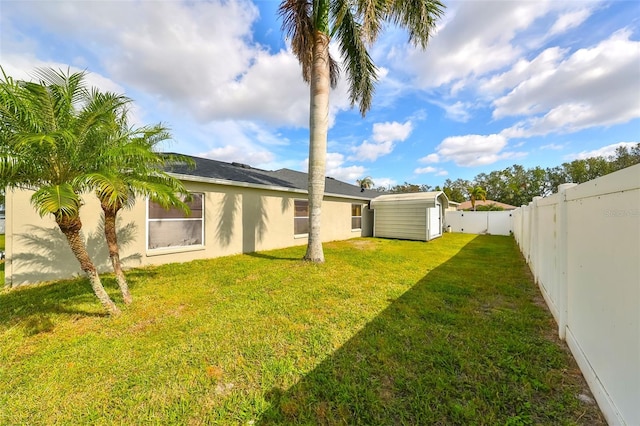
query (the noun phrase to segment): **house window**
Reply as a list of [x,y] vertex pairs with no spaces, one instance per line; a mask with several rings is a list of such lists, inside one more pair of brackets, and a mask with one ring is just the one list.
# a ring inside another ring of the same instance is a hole
[[294,200],[294,235],[303,235],[308,234],[309,230],[309,206],[307,200]]
[[204,196],[200,193],[193,193],[190,200],[186,202],[192,212],[187,216],[181,209],[173,208],[167,210],[158,204],[152,201],[148,200],[148,249],[170,248],[186,247],[203,245],[204,237],[204,207],[203,202]]
[[351,207],[351,226],[352,230],[360,230],[361,228],[362,216],[362,205],[360,204],[352,204]]

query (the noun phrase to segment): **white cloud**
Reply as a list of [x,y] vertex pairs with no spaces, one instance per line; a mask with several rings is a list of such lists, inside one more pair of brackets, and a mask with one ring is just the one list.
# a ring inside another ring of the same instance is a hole
[[192,135],[192,139],[196,141],[197,145],[207,147],[206,151],[196,154],[221,161],[232,162],[238,162],[261,168],[269,168],[275,158],[275,154],[263,146],[276,146],[288,143],[287,139],[283,139],[272,133],[267,128],[261,127],[251,122],[227,120],[211,123],[201,127],[199,131]]
[[519,85],[524,81],[531,79],[540,79],[552,74],[556,70],[566,51],[557,47],[553,47],[545,50],[532,60],[520,59],[512,66],[510,70],[500,74],[496,74],[489,78],[482,81],[479,87],[479,91],[490,96],[498,95],[502,94],[505,90],[511,90]]
[[252,66],[243,71],[243,75],[234,80],[223,81],[211,88],[209,92],[199,92],[198,97],[198,114],[203,121],[222,118],[243,119],[259,119],[274,124],[284,124],[302,127],[308,126],[309,114],[309,88],[302,80],[300,67],[297,61],[290,53],[282,51],[272,56],[266,52],[258,52],[254,58]]
[[401,142],[407,139],[410,135],[413,129],[413,125],[411,120],[404,123],[394,122],[375,123],[373,126],[372,138],[373,142],[365,141],[361,144],[351,149],[355,153],[348,159],[354,161],[374,161],[378,158],[392,152],[395,146],[396,142]]
[[417,174],[433,174],[436,176],[444,176],[449,175],[447,171],[443,169],[430,166],[426,166],[428,167],[418,168],[414,169],[414,173]]
[[621,142],[619,143],[611,144],[595,150],[589,151],[584,151],[567,155],[565,159],[569,160],[578,159],[585,159],[593,157],[607,157],[614,156],[617,148],[621,147],[625,147],[628,149],[632,148],[640,142]]
[[[392,31],[393,44],[385,40],[382,45],[386,48],[376,55],[399,75],[404,76],[405,81],[398,79],[405,91],[414,88],[426,90],[442,87],[445,96],[455,97],[466,90],[474,90],[494,73],[504,71],[542,47],[551,37],[578,27],[591,16],[600,0],[583,0],[579,2],[561,2],[550,0],[526,1],[456,1],[448,2],[445,17],[438,23],[439,28],[425,51],[410,46],[400,47],[399,36]],[[453,109],[446,110],[449,118],[460,121],[467,120],[468,110]]]
[[261,167],[261,165],[271,162],[274,158],[274,155],[270,152],[264,150],[247,152],[244,147],[233,144],[211,149],[207,152],[198,154],[200,156],[226,162],[237,162],[247,164],[256,167]]
[[[497,119],[509,116],[523,115],[532,117],[521,121],[502,133],[508,137],[528,137],[553,133],[566,133],[597,126],[606,126],[627,122],[640,116],[640,80],[638,76],[638,63],[640,63],[640,42],[630,40],[631,31],[626,30],[616,32],[608,39],[590,48],[580,49],[567,58],[562,60],[557,51],[549,55],[551,60],[545,63],[546,72],[536,74],[536,65],[529,71],[525,65],[519,74],[531,74],[506,95],[496,100],[493,116]],[[530,63],[536,64],[538,58]]]
[[467,122],[471,117],[469,110],[471,104],[464,102],[458,101],[452,105],[446,105],[444,108],[446,112],[446,116],[450,119],[456,121],[463,122]]
[[439,154],[433,153],[419,159],[418,161],[422,163],[428,163],[426,164],[434,163],[438,163],[440,160]]
[[[10,53],[1,55],[2,68],[6,74],[16,80],[35,81],[37,78],[35,71],[40,68],[52,68],[59,72],[72,74],[80,72],[85,72],[85,80],[87,87],[96,88],[104,92],[110,92],[118,94],[125,94],[125,90],[122,86],[111,79],[96,72],[90,72],[83,68],[57,62],[46,62],[38,59],[30,55],[19,55]],[[129,124],[135,126],[141,126],[147,123],[143,119],[144,114],[139,105],[134,102],[129,105],[129,110],[128,114]]]
[[[344,155],[339,153],[334,153],[328,152],[326,158],[326,176],[334,178],[338,180],[355,184],[356,179],[364,177],[367,170],[364,166],[344,166],[345,160]],[[308,158],[302,162],[302,170],[306,173],[308,169]]]
[[402,124],[394,121],[395,122],[375,123],[373,126],[373,140],[378,143],[402,141],[406,140],[411,133],[413,128],[411,121],[408,121]]
[[555,35],[563,33],[573,28],[577,27],[581,24],[590,16],[592,12],[590,9],[586,8],[568,12],[560,15],[552,27],[549,32],[550,35]]
[[438,154],[443,160],[454,161],[456,165],[466,167],[487,165],[503,159],[523,157],[525,153],[503,151],[507,144],[507,140],[504,136],[496,134],[490,135],[470,135],[449,137],[444,139],[436,148]]
[[434,167],[429,166],[427,167],[414,169],[414,173],[419,174],[423,174],[434,173],[438,171],[438,169]]
[[446,13],[452,16],[433,39],[426,51],[408,48],[406,60],[397,61],[399,68],[408,69],[416,78],[416,84],[423,89],[459,82],[458,89],[465,87],[464,80],[470,77],[483,75],[489,72],[501,69],[516,61],[522,53],[522,49],[510,43],[517,33],[526,29],[537,19],[545,15],[554,7],[550,0],[531,2],[464,1],[453,4]]
[[[196,117],[200,123],[231,119],[256,120],[274,125],[307,127],[309,114],[309,86],[302,81],[300,64],[290,51],[283,50],[273,54],[253,40],[253,27],[259,16],[258,9],[251,1],[243,0],[232,1],[215,0],[189,3],[168,1],[118,2],[117,7],[108,2],[40,2],[37,9],[29,2],[10,2],[3,5],[3,45],[1,58],[4,68],[33,68],[22,52],[46,52],[54,49],[49,45],[42,45],[28,33],[20,33],[18,22],[27,22],[29,27],[37,27],[57,43],[71,45],[67,62],[81,69],[89,65],[119,82],[129,91],[138,92],[174,116],[186,112]],[[330,127],[338,112],[350,108],[345,78],[332,93],[330,109]],[[45,58],[38,61],[44,66],[55,65]],[[16,21],[12,26],[4,24]]]
[[[327,160],[326,176],[346,182],[355,184],[356,179],[360,179],[365,176],[367,169],[361,166],[344,166],[345,159],[343,155],[337,152],[327,152]],[[309,160],[308,158],[302,162],[303,171],[306,173],[309,168]]]
[[362,144],[354,148],[353,147],[354,154],[349,157],[349,160],[354,161],[375,161],[380,157],[388,154],[392,152],[394,147],[394,143],[392,141],[388,141],[380,143],[369,143],[368,141],[364,141]]
[[330,176],[336,179],[352,183],[355,183],[356,179],[362,178],[365,174],[366,168],[359,166],[344,166],[344,156],[339,153],[327,153],[327,161],[326,176]]
[[454,121],[463,122],[467,122],[471,118],[471,114],[469,111],[473,105],[469,102],[457,101],[453,104],[441,101],[434,100],[430,102],[445,110],[446,117]]
[[389,188],[397,184],[397,181],[393,179],[389,178],[381,177],[372,177],[373,182],[375,187]]
[[[84,71],[86,69],[57,62],[46,62],[31,56],[26,55],[8,54],[2,54],[2,67],[7,75],[15,79],[31,81],[35,80],[34,71],[38,68],[50,68],[67,73],[67,71],[71,74]],[[85,77],[88,87],[95,87],[101,90],[121,94],[125,91],[123,87],[111,79],[105,76],[95,72],[87,72]]]

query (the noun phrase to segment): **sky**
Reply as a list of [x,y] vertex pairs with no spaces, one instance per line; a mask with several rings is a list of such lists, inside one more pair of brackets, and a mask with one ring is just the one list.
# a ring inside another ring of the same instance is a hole
[[[595,155],[610,155],[621,143],[630,146],[640,141],[640,1],[479,0],[445,1],[446,10],[426,51],[409,45],[406,32],[389,24],[370,50],[379,74],[371,109],[364,118],[350,103],[344,74],[331,96],[326,175],[349,182],[369,175],[378,187],[405,183],[440,185],[447,179],[467,179],[514,165],[550,167]],[[38,67],[88,72],[88,82],[102,90],[124,94],[133,99],[132,120],[139,126],[161,122],[171,128],[172,138],[162,150],[245,164],[268,170],[284,168],[306,171],[308,159],[309,87],[302,80],[300,67],[283,34],[277,12],[279,1],[133,1],[125,0],[0,1],[0,64],[8,76],[30,80]],[[340,62],[338,50],[332,45],[332,55]]]

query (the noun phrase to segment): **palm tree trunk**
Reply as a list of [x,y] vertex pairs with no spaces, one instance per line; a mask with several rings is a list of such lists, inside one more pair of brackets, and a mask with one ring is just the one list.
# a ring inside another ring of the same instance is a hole
[[119,254],[119,249],[117,240],[116,219],[119,208],[111,208],[103,204],[102,207],[104,214],[104,228],[105,238],[108,246],[109,254],[118,285],[120,289],[125,304],[129,304],[132,303],[133,299],[130,293],[127,281],[122,269]]
[[80,235],[80,230],[82,225],[79,217],[73,218],[64,217],[55,219],[59,227],[67,239],[71,249],[80,264],[81,268],[87,275],[89,279],[95,295],[110,315],[116,315],[121,313],[118,308],[110,298],[102,285],[96,268],[89,256],[83,240]]
[[317,31],[314,35],[313,62],[311,74],[310,97],[310,127],[308,195],[309,199],[309,231],[307,251],[305,255],[304,260],[320,263],[324,262],[324,257],[320,234],[321,228],[321,210],[325,187],[326,159],[328,123],[330,82],[329,37],[324,33]]

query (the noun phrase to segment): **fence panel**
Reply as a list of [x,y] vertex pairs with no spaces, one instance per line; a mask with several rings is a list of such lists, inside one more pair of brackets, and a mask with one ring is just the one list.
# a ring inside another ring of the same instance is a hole
[[640,293],[640,164],[620,171],[577,186],[561,185],[560,193],[546,199],[538,199],[514,212],[514,231],[515,237],[558,324],[560,337],[565,338],[609,424],[640,425]]
[[512,211],[445,211],[445,224],[451,227],[452,232],[476,234],[507,235],[511,234],[513,227],[513,222]]

